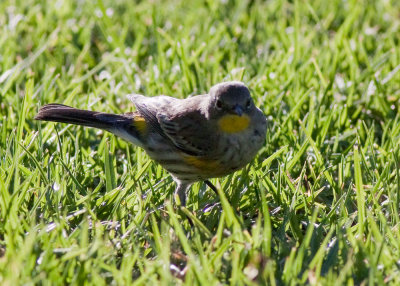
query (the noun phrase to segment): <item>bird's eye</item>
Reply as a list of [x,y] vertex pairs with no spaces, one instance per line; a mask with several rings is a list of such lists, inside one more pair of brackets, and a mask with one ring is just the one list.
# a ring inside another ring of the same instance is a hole
[[221,100],[217,100],[216,105],[217,108],[220,109],[222,108],[222,101]]
[[246,108],[250,108],[251,104],[251,100],[249,99],[246,103]]

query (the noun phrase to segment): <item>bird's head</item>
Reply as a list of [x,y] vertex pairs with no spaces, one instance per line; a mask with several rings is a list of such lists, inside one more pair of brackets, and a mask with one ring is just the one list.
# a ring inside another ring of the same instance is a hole
[[251,110],[253,106],[253,102],[248,88],[241,82],[235,81],[230,82],[224,82],[213,86],[210,90],[210,94],[212,98],[212,103],[214,104],[214,108],[217,112],[215,113],[228,114],[233,114],[239,116],[245,114]]
[[241,82],[235,81],[227,82],[220,83],[212,87],[209,93],[211,97],[211,101],[210,112],[213,118],[218,120],[218,123],[221,130],[230,133],[234,133],[242,131],[247,128],[250,122],[250,115],[255,107],[248,88]]

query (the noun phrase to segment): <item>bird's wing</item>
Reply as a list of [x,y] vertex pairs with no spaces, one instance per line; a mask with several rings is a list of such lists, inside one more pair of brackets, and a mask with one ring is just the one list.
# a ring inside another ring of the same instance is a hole
[[211,134],[215,133],[211,130],[207,120],[203,114],[197,110],[198,111],[185,111],[173,114],[169,113],[159,113],[157,117],[161,127],[165,133],[174,143],[181,150],[191,155],[201,156],[209,154],[215,141]]
[[199,107],[199,103],[201,102],[201,98],[194,97],[182,100],[166,96],[148,97],[134,95],[128,97],[136,106],[138,110],[146,119],[146,121],[150,123],[154,130],[170,139],[174,145],[185,153],[196,156],[201,156],[206,154],[212,149],[212,145],[216,142],[209,136],[215,132],[209,127],[209,122]]
[[147,97],[142,95],[136,94],[131,94],[127,96],[129,100],[134,103],[139,113],[144,117],[146,122],[150,125],[153,130],[163,136],[167,137],[160,125],[157,118],[157,114],[159,110],[164,108],[172,101],[177,99],[166,96]]

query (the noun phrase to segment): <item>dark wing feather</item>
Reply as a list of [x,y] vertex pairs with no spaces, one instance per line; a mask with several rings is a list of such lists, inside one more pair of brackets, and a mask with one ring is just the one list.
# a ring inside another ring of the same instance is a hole
[[[160,126],[157,117],[158,108],[156,103],[157,103],[156,97],[151,98],[143,96],[144,95],[134,94],[130,94],[132,95],[128,95],[129,100],[131,100],[135,105],[138,112],[144,117],[146,122],[151,126],[152,130],[167,138],[168,138],[164,133],[164,132]],[[162,101],[161,99],[160,102]]]
[[165,134],[169,137],[178,148],[191,155],[200,156],[208,154],[211,149],[211,146],[216,142],[208,135],[214,133],[207,124],[208,122],[202,114],[198,111],[193,111],[191,112],[186,112],[172,116],[168,116],[164,114],[158,114],[157,118],[160,125]]

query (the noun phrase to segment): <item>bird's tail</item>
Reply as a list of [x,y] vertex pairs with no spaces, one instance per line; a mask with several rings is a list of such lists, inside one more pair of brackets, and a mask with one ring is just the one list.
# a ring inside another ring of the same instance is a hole
[[37,120],[49,121],[79,125],[98,128],[101,129],[111,131],[116,127],[131,123],[132,119],[127,116],[123,115],[111,114],[100,112],[78,109],[69,106],[58,104],[49,104],[41,107],[35,118]]
[[93,111],[78,109],[69,106],[58,104],[48,104],[41,107],[34,119],[38,120],[49,121],[72,124],[102,129],[110,132],[130,142],[144,148],[143,141],[147,133],[147,124],[138,112],[133,112],[119,115]]

